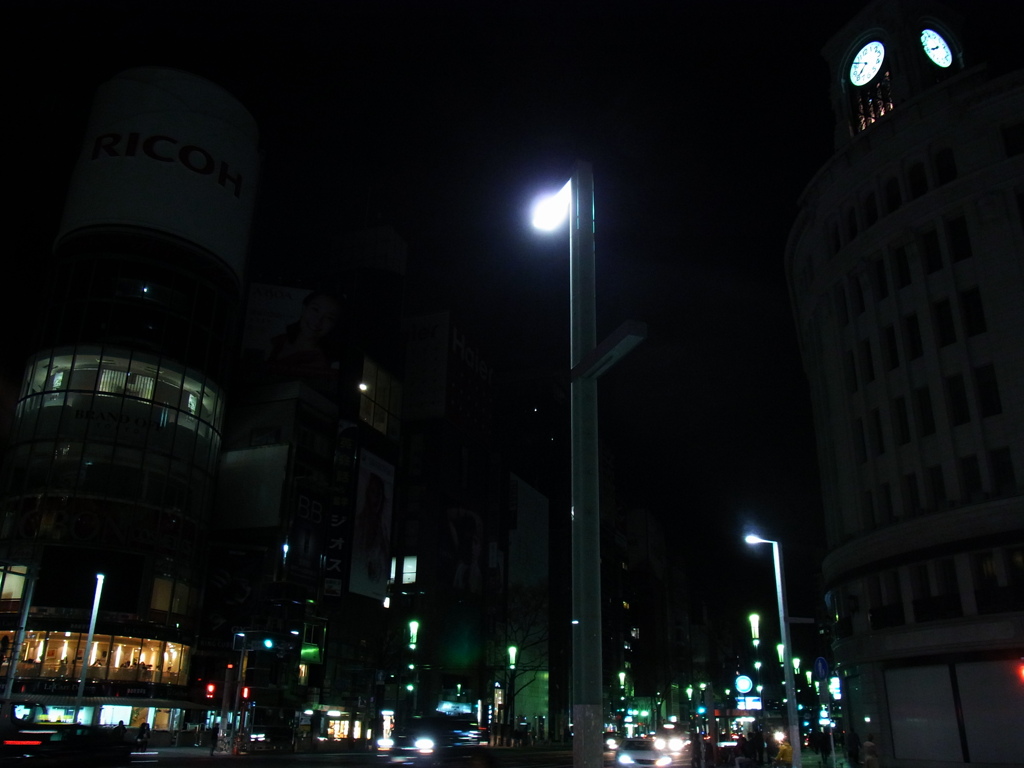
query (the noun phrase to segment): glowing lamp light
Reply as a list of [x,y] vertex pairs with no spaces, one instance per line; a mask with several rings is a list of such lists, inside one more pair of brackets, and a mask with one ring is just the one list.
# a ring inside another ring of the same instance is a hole
[[558,228],[566,219],[569,214],[569,208],[571,189],[571,182],[567,182],[558,193],[541,199],[534,205],[532,223],[535,228],[548,231]]

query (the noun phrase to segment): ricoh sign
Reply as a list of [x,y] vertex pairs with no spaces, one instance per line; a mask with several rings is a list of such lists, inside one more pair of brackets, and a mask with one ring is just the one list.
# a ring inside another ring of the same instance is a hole
[[161,68],[139,68],[123,72],[98,88],[79,160],[72,178],[57,245],[84,230],[153,230],[186,240],[214,254],[240,276],[242,272],[254,205],[259,166],[257,128],[251,116],[231,95],[206,80],[180,71]]

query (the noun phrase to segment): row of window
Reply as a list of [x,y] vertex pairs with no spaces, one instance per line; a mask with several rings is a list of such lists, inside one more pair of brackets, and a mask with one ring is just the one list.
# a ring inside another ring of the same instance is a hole
[[[880,353],[876,358],[870,338],[858,341],[855,349],[847,350],[844,356],[844,376],[849,393],[856,393],[862,385],[874,381],[880,369],[887,372],[897,369],[904,360],[911,361],[922,357],[924,353],[924,338],[918,313],[911,313],[901,318],[899,325],[891,324],[882,327],[879,331],[878,345]],[[955,297],[940,299],[931,305],[931,322],[936,348],[942,348],[957,342],[961,336],[968,338],[987,332],[988,328],[980,290],[976,287],[958,293]]]
[[932,153],[927,162],[917,161],[907,166],[904,176],[894,175],[887,177],[878,189],[871,189],[856,202],[846,206],[842,221],[834,221],[830,227],[830,242],[833,255],[882,218],[897,211],[903,204],[923,196],[930,190],[954,181],[957,177],[957,168],[953,150],[949,148],[939,148]]
[[[869,629],[875,630],[915,623],[953,619],[969,614],[983,615],[1024,609],[1024,545],[972,552],[962,574],[958,573],[956,558],[948,557],[914,563],[898,569],[889,569],[867,577],[865,581]],[[830,603],[838,596],[838,604],[833,603],[839,636],[850,636],[852,628],[852,616],[858,612],[859,599],[851,595],[847,588],[831,596]]]
[[903,475],[895,486],[888,482],[879,483],[876,488],[863,491],[862,512],[866,528],[879,528],[907,518],[950,508],[958,503],[974,503],[992,498],[1018,494],[1017,480],[1009,447],[993,449],[982,456],[972,455],[957,458],[955,465],[945,467],[939,464],[926,467],[922,472],[912,471]]
[[364,358],[362,377],[360,383],[360,419],[381,433],[394,440],[398,440],[400,435],[402,388],[400,381],[370,358]]
[[957,216],[943,220],[941,229],[931,228],[918,234],[913,242],[901,244],[892,248],[887,259],[879,258],[874,259],[863,280],[860,275],[853,274],[835,287],[835,301],[840,324],[846,326],[853,317],[862,315],[869,305],[866,289],[870,290],[876,303],[888,297],[891,293],[912,285],[911,253],[918,255],[924,275],[933,274],[941,270],[949,263],[959,262],[972,258],[973,254],[970,231],[965,216]]
[[[970,377],[958,373],[945,377],[943,389],[946,419],[950,428],[971,422],[972,412],[980,419],[1000,415],[1003,411],[999,387],[994,365],[988,364],[973,368]],[[892,441],[895,445],[906,445],[915,438],[920,439],[936,433],[937,421],[931,388],[926,384],[914,389],[908,397],[902,395],[894,398],[889,409]],[[854,419],[854,449],[857,460],[861,463],[885,453],[889,448],[881,410],[873,407],[864,418]]]
[[[27,631],[18,661],[17,677],[40,677],[60,679],[80,679],[84,667],[88,668],[87,677],[94,680],[167,683],[187,686],[191,650],[188,646],[159,640],[120,636],[96,635],[91,644],[87,646],[88,635],[78,632]],[[13,647],[13,631],[0,634],[7,637],[9,647]],[[3,664],[5,674],[9,665]]]
[[39,357],[30,363],[24,379],[22,398],[29,399],[30,406],[62,404],[63,398],[48,397],[41,400],[32,399],[32,395],[46,394],[55,396],[65,392],[84,392],[100,394],[123,395],[142,401],[170,406],[216,425],[222,420],[224,400],[218,388],[198,371],[183,371],[180,366],[161,361],[158,357],[109,348],[85,346],[76,348],[63,348]]
[[[958,172],[955,156],[952,148],[942,147],[933,151],[927,160],[918,160],[908,165],[903,175],[892,175],[886,178],[879,188],[870,190],[854,202],[846,205],[842,218],[831,223],[829,230],[829,240],[833,256],[844,246],[885,216],[895,212],[905,203],[924,196],[927,192],[956,180]],[[1024,154],[1024,121],[1003,127],[1001,132],[1005,155],[1009,158]],[[867,122],[859,127],[866,127]]]

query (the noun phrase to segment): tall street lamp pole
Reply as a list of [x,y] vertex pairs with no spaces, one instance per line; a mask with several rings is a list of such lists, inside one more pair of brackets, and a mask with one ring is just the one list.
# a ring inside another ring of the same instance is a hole
[[744,540],[749,544],[771,543],[773,550],[781,639],[783,650],[783,664],[786,695],[789,739],[792,750],[792,768],[802,768],[800,734],[797,709],[796,692],[793,669],[793,651],[790,638],[788,609],[787,604],[781,547],[778,541],[767,540],[754,535],[747,535]]
[[543,229],[555,229],[570,215],[570,262],[572,513],[573,731],[573,762],[575,768],[599,768],[603,767],[601,605],[597,378],[646,337],[646,325],[629,320],[598,346],[596,328],[594,176],[590,162],[578,160],[568,183],[557,195],[542,202],[535,210],[534,225]]

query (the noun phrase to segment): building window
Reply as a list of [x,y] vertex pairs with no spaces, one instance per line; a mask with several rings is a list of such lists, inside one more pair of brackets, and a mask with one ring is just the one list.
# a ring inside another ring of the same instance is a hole
[[869,610],[869,622],[871,629],[876,630],[903,625],[905,621],[905,615],[900,592],[898,573],[894,570],[881,572],[878,582],[872,581],[868,584],[872,606]]
[[402,558],[402,584],[414,584],[417,580],[417,555],[407,555]]
[[946,490],[943,471],[941,465],[933,465],[927,469],[927,473],[932,509],[941,510],[947,508],[947,501]]
[[969,259],[973,256],[973,252],[969,230],[965,216],[959,216],[945,221],[945,231],[947,243],[952,261],[957,262]]
[[928,189],[928,184],[924,164],[922,163],[915,163],[908,169],[908,181],[909,185],[910,199],[915,199],[920,197],[927,193]]
[[869,192],[864,200],[863,209],[863,213],[866,227],[869,227],[878,221],[879,215],[877,200],[874,192]]
[[911,274],[907,250],[905,246],[900,246],[894,250],[892,255],[894,279],[896,290],[901,289],[911,284]]
[[874,500],[872,490],[865,490],[862,497],[863,501],[862,519],[864,520],[864,525],[865,529],[871,529],[874,523],[875,513]]
[[878,505],[877,509],[880,523],[891,523],[894,519],[892,493],[891,485],[888,483],[882,483],[879,488],[878,501]]
[[858,277],[854,276],[850,280],[850,292],[853,305],[854,314],[860,316],[865,310],[865,303],[862,285]]
[[899,356],[896,332],[894,325],[889,325],[882,329],[881,338],[883,350],[884,363],[889,371],[893,370],[899,366]]
[[915,412],[920,437],[927,436],[935,433],[935,422],[933,409],[930,394],[930,390],[925,386],[914,390]]
[[935,153],[934,158],[936,177],[939,185],[943,185],[955,180],[957,177],[957,171],[954,153],[952,149],[948,148],[942,148]]
[[123,393],[127,376],[127,370],[113,370],[105,367],[100,373],[98,391],[105,393]]
[[1011,453],[1008,446],[990,451],[989,460],[992,477],[993,490],[999,497],[1016,493],[1017,487]]
[[1024,122],[1019,122],[1010,125],[1004,126],[1002,131],[1005,151],[1008,157],[1024,154]]
[[866,449],[864,425],[863,420],[859,418],[855,420],[853,427],[854,435],[854,447],[855,457],[859,464],[866,462]]
[[840,324],[844,325],[848,324],[850,319],[844,286],[841,283],[835,286],[835,297],[837,312]]
[[960,373],[946,378],[947,401],[950,421],[953,426],[964,424],[970,420],[969,406],[964,378]]
[[875,377],[873,360],[870,342],[867,338],[860,342],[860,352],[862,372],[862,376],[865,382],[873,381]]
[[844,355],[844,372],[846,380],[848,392],[852,394],[858,390],[858,381],[854,353],[848,350]]
[[359,386],[360,390],[360,418],[379,432],[393,439],[398,439],[400,431],[401,385],[399,381],[369,358],[364,358],[363,373]]
[[885,264],[883,259],[879,258],[874,263],[875,286],[876,294],[879,299],[886,298],[889,294],[888,278]]
[[920,328],[920,323],[915,313],[904,317],[904,331],[908,358],[912,360],[923,356],[923,343]]
[[873,409],[870,414],[868,439],[871,450],[874,455],[878,456],[884,453],[885,449],[884,435],[882,429],[882,425],[880,413],[878,409]]
[[1001,400],[995,370],[992,364],[977,367],[974,371],[978,405],[981,417],[995,416],[1002,413]]
[[978,335],[987,331],[987,325],[979,288],[975,287],[962,292],[959,294],[961,315],[965,332],[968,337]]
[[905,397],[899,397],[894,400],[894,431],[897,444],[902,445],[909,443],[911,437],[910,428],[909,413]]
[[933,317],[935,325],[936,340],[939,347],[947,346],[955,342],[957,338],[955,325],[951,303],[948,299],[944,299],[937,302],[933,305]]
[[931,274],[941,270],[944,265],[942,255],[938,234],[935,229],[931,229],[924,232],[920,235],[918,240],[926,273]]
[[959,458],[959,463],[962,488],[962,493],[965,501],[971,501],[980,499],[983,489],[980,465],[976,454]]
[[922,509],[921,497],[916,473],[912,472],[903,476],[903,485],[904,513],[906,517],[911,517],[919,515]]
[[1009,587],[1000,583],[999,565],[996,551],[974,552],[971,559],[972,585],[974,589],[976,603],[979,614],[997,613],[1014,609]]
[[892,213],[896,211],[902,203],[902,199],[898,179],[893,176],[886,181],[884,191],[885,195],[886,213]]

